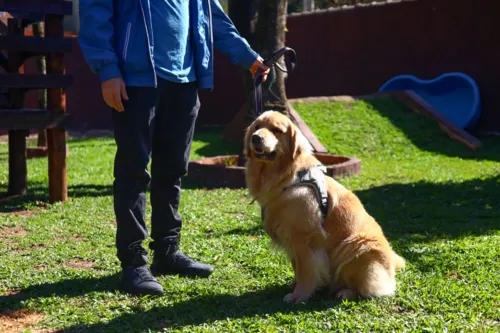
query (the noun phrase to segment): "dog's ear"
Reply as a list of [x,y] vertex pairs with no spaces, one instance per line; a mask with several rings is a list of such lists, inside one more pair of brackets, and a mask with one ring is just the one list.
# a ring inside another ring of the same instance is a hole
[[289,134],[290,141],[291,153],[292,159],[295,159],[299,154],[301,149],[299,140],[298,135],[299,135],[298,131],[294,126],[290,125],[288,130]]
[[288,130],[290,141],[291,153],[292,159],[295,159],[298,155],[303,153],[307,154],[312,152],[312,148],[306,137],[305,137],[297,127],[292,124],[291,123]]
[[253,133],[253,124],[251,124],[246,130],[246,132],[244,138],[244,145],[243,150],[244,154],[247,158],[251,157],[251,153],[250,144],[251,136]]

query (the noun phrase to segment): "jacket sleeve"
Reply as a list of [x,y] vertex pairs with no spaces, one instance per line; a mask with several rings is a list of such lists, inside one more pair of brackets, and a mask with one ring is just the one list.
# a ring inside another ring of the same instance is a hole
[[247,69],[249,69],[259,56],[250,46],[246,40],[242,38],[230,19],[224,12],[218,1],[219,0],[209,0],[211,5],[212,13],[212,21],[214,45],[216,48],[220,50],[230,58],[233,63],[238,64]]
[[80,0],[80,6],[79,10],[80,16],[80,28],[78,40],[84,56],[91,70],[95,73],[99,74],[101,82],[105,81],[109,79],[121,76],[117,56],[113,46],[113,38],[114,34],[113,19],[114,11],[113,4],[113,0]]

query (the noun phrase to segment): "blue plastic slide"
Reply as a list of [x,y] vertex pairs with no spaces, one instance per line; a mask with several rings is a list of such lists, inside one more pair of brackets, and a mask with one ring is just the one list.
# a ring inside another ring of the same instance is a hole
[[480,96],[478,87],[475,81],[469,76],[465,74],[452,72],[444,74],[434,79],[428,80],[423,80],[411,75],[402,75],[394,77],[385,83],[379,90],[380,92],[410,90],[418,95],[437,110],[437,111],[463,129],[473,127],[477,122],[480,116],[481,110]]

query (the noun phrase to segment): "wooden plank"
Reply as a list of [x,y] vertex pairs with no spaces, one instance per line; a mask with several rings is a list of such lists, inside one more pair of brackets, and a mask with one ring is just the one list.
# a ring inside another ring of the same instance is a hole
[[321,153],[327,153],[327,150],[321,143],[307,125],[301,118],[300,116],[294,109],[290,103],[288,103],[288,107],[290,111],[291,116],[293,117],[297,125],[301,131],[308,140],[314,150],[314,152]]
[[0,50],[17,51],[38,53],[59,52],[71,52],[72,46],[72,40],[68,38],[62,38],[50,37],[44,38],[33,36],[17,36],[8,35],[4,36],[0,36]]
[[0,87],[5,88],[35,89],[54,88],[68,88],[72,83],[73,77],[69,75],[55,74],[46,75],[40,74],[30,74],[8,73],[0,74]]
[[[51,202],[60,201],[65,201],[68,199],[67,188],[66,163],[67,152],[66,141],[66,130],[58,128],[47,129],[48,164],[49,168],[49,199]],[[53,87],[47,90],[47,108],[53,112],[66,113],[66,98],[65,91],[59,87]],[[45,37],[57,37],[61,38],[64,36],[63,21],[63,17],[54,15],[46,15],[45,20]],[[47,54],[47,75],[59,75],[63,76],[65,72],[64,61],[64,54],[52,52]]]
[[26,150],[26,138],[30,132],[26,130],[11,130],[8,132],[9,160],[9,172],[8,195],[18,195],[25,194],[27,190],[27,173]]
[[72,2],[63,0],[0,0],[0,11],[10,12],[27,13],[55,14],[56,15],[72,15]]
[[465,145],[470,149],[475,150],[482,147],[481,141],[463,129],[459,127],[440,113],[428,103],[415,93],[412,91],[402,91],[400,92],[394,92],[393,95],[400,101],[415,112],[422,113],[437,121],[441,129],[449,135],[453,139]]
[[67,125],[70,119],[70,114],[64,113],[52,112],[48,110],[26,109],[0,109],[0,129],[18,130],[25,129],[42,129],[61,128]]
[[[27,189],[27,172],[26,149],[26,138],[30,132],[24,130],[9,130],[9,176],[8,195],[20,195],[26,193]],[[7,71],[10,73],[16,73],[24,71],[21,58],[18,52],[9,52],[7,58]],[[22,107],[23,101],[23,93],[18,89],[10,89],[8,93],[9,104],[16,108]],[[12,35],[24,35],[24,29],[19,25],[19,21],[14,19],[8,19],[8,33]],[[15,75],[13,74],[5,74],[8,75]]]
[[47,157],[48,155],[48,149],[46,146],[42,146],[40,147],[27,147],[26,151],[27,159],[40,158]]

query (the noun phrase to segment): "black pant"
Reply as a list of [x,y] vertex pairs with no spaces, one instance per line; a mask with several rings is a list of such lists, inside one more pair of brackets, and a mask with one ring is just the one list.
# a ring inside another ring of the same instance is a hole
[[[118,257],[124,266],[132,259],[131,246],[146,239],[148,232],[145,222],[146,190],[151,181],[151,202],[152,208],[151,235],[153,242],[159,244],[178,240],[182,224],[178,211],[180,196],[181,176],[186,175],[195,123],[200,107],[196,83],[175,83],[159,79],[157,88],[143,87],[127,87],[128,101],[124,101],[124,112],[113,111],[114,134],[117,147],[114,168],[115,181],[113,185],[114,207],[117,223],[116,245]],[[152,161],[150,174],[147,167],[151,156]]]

